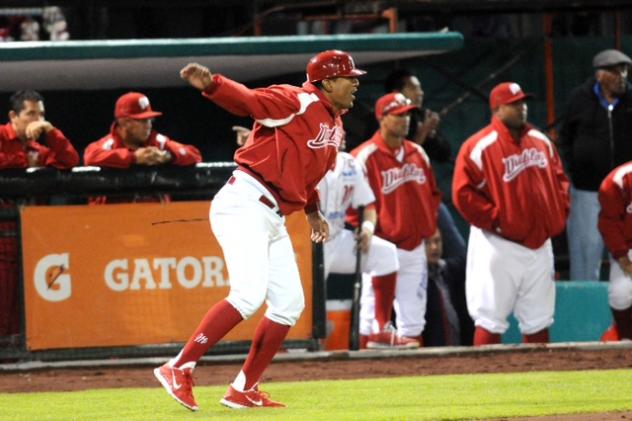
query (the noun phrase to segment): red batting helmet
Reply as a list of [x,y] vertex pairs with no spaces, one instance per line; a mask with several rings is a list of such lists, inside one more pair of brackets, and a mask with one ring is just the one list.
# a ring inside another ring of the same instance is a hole
[[311,58],[307,65],[307,78],[309,82],[314,82],[337,77],[354,77],[363,75],[367,72],[356,68],[353,59],[348,53],[338,50],[328,50],[318,54]]

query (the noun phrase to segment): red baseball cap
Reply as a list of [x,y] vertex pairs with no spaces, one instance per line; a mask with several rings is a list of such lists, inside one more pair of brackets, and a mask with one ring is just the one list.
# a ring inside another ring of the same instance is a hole
[[489,98],[490,108],[493,110],[499,106],[513,103],[533,96],[533,94],[523,92],[522,88],[517,83],[511,82],[505,82],[497,85],[491,91]]
[[379,121],[385,116],[389,114],[400,115],[418,107],[412,104],[411,100],[407,98],[402,94],[398,92],[393,92],[380,97],[376,102],[375,109],[375,115],[378,121]]
[[148,119],[161,116],[162,112],[153,111],[148,98],[144,94],[136,92],[129,92],[119,97],[117,101],[116,101],[114,114],[115,118],[130,118],[140,120]]

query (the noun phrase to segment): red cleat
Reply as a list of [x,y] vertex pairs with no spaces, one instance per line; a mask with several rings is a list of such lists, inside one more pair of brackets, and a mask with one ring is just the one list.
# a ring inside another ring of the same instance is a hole
[[396,329],[389,322],[381,332],[369,335],[367,343],[367,349],[410,349],[419,348],[420,344],[418,340],[397,335]]
[[240,392],[234,389],[231,384],[228,389],[222,400],[219,402],[224,406],[235,409],[250,408],[261,408],[265,407],[282,408],[287,407],[284,404],[271,400],[266,392],[260,391],[257,386],[248,391]]
[[192,374],[192,368],[184,368],[180,369],[171,367],[166,364],[162,366],[154,369],[154,376],[158,379],[169,395],[186,408],[192,411],[196,411],[199,409],[192,392],[193,381]]
[[620,339],[618,331],[616,324],[613,323],[603,334],[601,338],[601,342],[611,342],[620,341]]

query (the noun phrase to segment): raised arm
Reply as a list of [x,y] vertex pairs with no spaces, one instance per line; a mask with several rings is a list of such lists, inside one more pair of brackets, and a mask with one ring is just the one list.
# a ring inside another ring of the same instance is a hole
[[217,74],[213,75],[208,68],[196,63],[190,63],[181,70],[181,77],[198,90],[202,91],[203,95],[233,114],[244,117],[249,116],[267,126],[273,126],[274,122],[281,122],[304,109],[310,103],[318,100],[317,96],[304,93],[302,99],[295,93],[286,89],[278,89],[273,86],[268,88],[250,89],[242,84]]

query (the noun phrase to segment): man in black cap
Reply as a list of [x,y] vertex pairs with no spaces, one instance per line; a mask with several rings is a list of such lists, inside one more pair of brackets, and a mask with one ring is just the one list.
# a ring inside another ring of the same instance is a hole
[[599,52],[593,59],[594,75],[572,91],[567,109],[566,117],[560,132],[560,141],[559,148],[572,184],[571,189],[571,208],[567,228],[570,262],[570,280],[598,280],[603,249],[603,242],[597,229],[597,221],[599,209],[598,190],[601,182],[613,168],[632,159],[632,89],[627,80],[628,73],[632,60],[625,54],[617,50],[610,49]]

